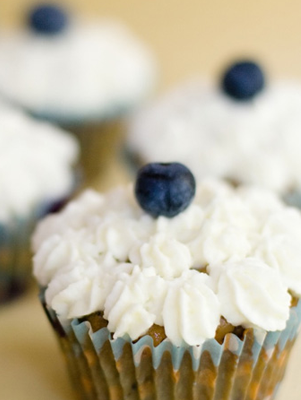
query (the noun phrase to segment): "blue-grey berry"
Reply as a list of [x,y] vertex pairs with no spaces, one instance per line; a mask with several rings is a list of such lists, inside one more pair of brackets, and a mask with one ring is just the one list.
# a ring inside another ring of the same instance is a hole
[[230,66],[225,72],[222,78],[222,88],[225,93],[231,97],[236,100],[242,101],[246,101],[251,99],[255,96],[263,89],[265,85],[265,81],[264,74],[260,66],[255,63],[251,61],[240,61]]
[[65,30],[68,23],[68,18],[66,12],[61,8],[57,6],[50,4],[42,4],[37,6],[29,13],[29,24],[32,29],[36,32],[40,34],[49,35],[55,35],[60,33]]
[[175,163],[151,163],[144,166],[139,170],[135,186],[135,192],[136,198],[142,209],[154,217],[163,216],[171,218],[175,216],[186,209],[191,202],[195,194],[196,185],[194,177],[190,170],[182,164],[174,162]]

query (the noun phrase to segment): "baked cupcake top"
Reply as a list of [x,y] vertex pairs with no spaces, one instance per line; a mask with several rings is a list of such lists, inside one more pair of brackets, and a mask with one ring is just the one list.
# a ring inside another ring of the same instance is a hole
[[[154,324],[164,326],[166,336],[175,345],[183,344],[198,345],[208,338],[213,338],[222,316],[230,323],[237,326],[260,328],[270,331],[283,329],[289,316],[291,293],[297,296],[301,295],[301,252],[300,248],[301,232],[301,216],[298,210],[284,205],[273,193],[253,187],[232,188],[222,181],[204,180],[198,183],[195,195],[189,179],[182,185],[183,177],[175,164],[151,164],[151,169],[140,173],[140,186],[136,182],[135,193],[143,208],[137,202],[132,185],[121,187],[104,194],[89,190],[72,202],[59,214],[50,216],[40,223],[33,236],[34,260],[34,273],[40,285],[46,288],[46,302],[58,315],[61,320],[77,318],[99,311],[108,322],[108,328],[115,338],[127,335],[134,340],[145,333]],[[179,213],[167,216],[153,212],[161,200],[161,211],[167,203],[169,211],[177,209]],[[189,193],[190,200],[183,200],[182,192]]]
[[47,123],[39,122],[14,109],[0,101],[0,222],[5,224],[15,217],[21,218],[26,217],[42,205],[46,206],[52,201],[57,201],[70,193],[74,184],[74,178],[73,167],[78,158],[79,150],[76,140],[66,132]]
[[236,182],[261,185],[282,193],[301,188],[301,134],[301,85],[295,82],[266,82],[263,73],[256,64],[249,62],[236,63],[226,70],[219,84],[212,84],[196,80],[179,87],[143,110],[134,117],[129,124],[127,144],[130,151],[144,162],[159,161],[169,162],[177,160],[189,166],[198,180],[208,175],[229,179]]
[[147,48],[124,26],[117,22],[105,19],[101,20],[82,21],[60,8],[53,6],[39,6],[32,11],[26,28],[17,32],[2,32],[0,39],[0,91],[9,99],[37,115],[48,117],[60,122],[74,122],[88,120],[99,120],[120,114],[138,103],[148,94],[154,83],[156,73],[155,61]]

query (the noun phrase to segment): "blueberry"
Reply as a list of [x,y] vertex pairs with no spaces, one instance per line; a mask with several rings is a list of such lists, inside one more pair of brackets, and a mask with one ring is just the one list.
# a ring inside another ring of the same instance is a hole
[[171,218],[175,216],[186,209],[191,202],[195,194],[195,180],[193,175],[187,167],[179,163],[151,163],[142,167],[138,172],[135,188],[135,194],[138,202],[142,209],[154,217],[163,216]]
[[231,97],[237,100],[243,101],[251,99],[264,88],[265,80],[263,72],[261,68],[255,63],[251,61],[242,61],[234,64],[229,67],[224,74],[222,81],[222,85],[223,91]]
[[56,6],[49,4],[44,4],[35,7],[31,12],[29,16],[29,24],[32,29],[38,33],[48,35],[53,35],[61,33],[65,29],[67,25],[68,20],[67,15],[62,9]]

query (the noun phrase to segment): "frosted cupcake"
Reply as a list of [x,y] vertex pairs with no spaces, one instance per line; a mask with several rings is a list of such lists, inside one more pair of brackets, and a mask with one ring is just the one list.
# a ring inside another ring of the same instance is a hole
[[37,122],[24,114],[1,103],[0,108],[0,242],[0,302],[7,300],[23,291],[28,285],[31,267],[29,239],[37,219],[49,212],[54,211],[68,198],[74,189],[76,179],[74,169],[79,154],[77,142],[67,133],[49,124]]
[[99,150],[97,146],[100,132],[106,128],[110,130],[116,129],[112,123],[138,105],[150,92],[155,81],[156,69],[152,53],[125,27],[117,22],[105,19],[85,21],[54,5],[40,5],[29,11],[27,26],[17,32],[2,32],[0,42],[0,92],[10,100],[37,116],[51,120],[78,134],[83,148],[83,159],[87,165],[91,164],[95,169]]
[[224,178],[234,182],[257,184],[275,190],[282,195],[299,194],[301,186],[301,135],[299,134],[301,126],[301,85],[295,82],[267,81],[262,70],[256,63],[249,61],[242,61],[229,66],[222,75],[219,83],[211,84],[200,81],[195,81],[179,87],[139,113],[130,123],[126,146],[139,164],[158,160],[168,162],[176,160],[183,162],[190,167],[198,179],[208,175]]
[[301,216],[298,210],[287,206],[272,193],[255,187],[240,187],[235,189],[220,181],[201,180],[196,189],[193,174],[181,164],[149,164],[140,170],[135,186],[122,187],[105,194],[87,191],[71,203],[59,214],[48,217],[40,223],[33,237],[34,259],[34,273],[42,289],[41,300],[61,344],[78,399],[157,399],[260,400],[272,398],[283,376],[288,356],[296,336],[301,317],[299,299],[301,292],[300,262]]

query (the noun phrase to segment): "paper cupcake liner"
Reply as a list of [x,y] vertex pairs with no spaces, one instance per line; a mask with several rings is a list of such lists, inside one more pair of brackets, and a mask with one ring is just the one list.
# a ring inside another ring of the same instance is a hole
[[[110,121],[125,117],[138,107],[141,102],[145,100],[144,96],[133,103],[123,104],[117,104],[113,107],[107,108],[101,110],[90,112],[86,112],[82,113],[77,111],[71,114],[65,111],[59,114],[56,112],[52,112],[48,110],[43,110],[35,111],[31,109],[25,107],[17,103],[18,106],[25,109],[28,114],[37,119],[47,121],[53,124],[63,126],[83,126],[86,124],[100,124],[104,122]],[[8,101],[12,102],[11,100]]]
[[8,226],[0,225],[0,302],[3,302],[15,297],[24,291],[28,285],[30,280],[30,260],[29,241],[30,235],[33,230],[35,222],[35,218],[31,216],[31,217],[25,220],[14,219]]
[[112,339],[108,330],[103,328],[93,332],[89,321],[81,322],[75,319],[65,326],[60,323],[54,311],[46,306],[42,293],[41,298],[44,308],[55,331],[66,359],[71,380],[79,399],[84,400],[232,400],[268,400],[273,398],[283,377],[290,352],[296,337],[301,318],[301,302],[291,308],[289,320],[285,329],[278,332],[268,332],[250,329],[246,330],[243,340],[231,333],[225,336],[223,344],[219,344],[215,339],[207,340],[202,346],[186,347],[175,347],[167,339],[154,348],[151,336],[145,336],[134,343],[127,338]]
[[283,197],[285,202],[289,205],[295,207],[300,208],[301,210],[301,191],[299,190],[295,190],[288,193]]
[[108,161],[114,157],[118,148],[122,132],[122,127],[123,123],[121,118],[119,119],[106,120],[98,123],[91,123],[62,126],[67,130],[74,135],[79,142],[81,150],[81,154],[80,163],[83,169],[83,180],[84,186],[88,186],[93,185],[94,182],[101,174],[106,172]]
[[128,146],[124,145],[122,151],[122,157],[124,161],[124,163],[127,167],[129,172],[132,177],[136,177],[138,170],[144,165],[148,163],[149,162],[143,161],[143,160],[139,155],[133,152]]

